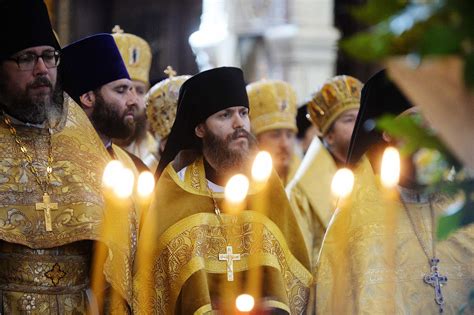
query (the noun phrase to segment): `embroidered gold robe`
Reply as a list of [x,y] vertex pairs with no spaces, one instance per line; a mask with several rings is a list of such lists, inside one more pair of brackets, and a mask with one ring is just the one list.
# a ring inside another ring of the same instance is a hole
[[282,179],[282,183],[284,187],[293,179],[299,166],[300,166],[301,160],[296,154],[293,154],[292,156],[291,163],[289,169],[288,175],[286,179]]
[[[435,296],[434,288],[424,282],[423,277],[430,272],[429,262],[417,237],[405,209],[398,196],[390,194],[380,188],[367,159],[363,159],[355,173],[355,186],[352,195],[333,217],[324,239],[318,264],[317,285],[316,293],[317,297],[316,306],[318,314],[437,314],[440,310],[434,300]],[[447,239],[436,244],[436,256],[440,259],[439,274],[447,276],[448,280],[441,290],[446,302],[444,314],[457,314],[460,307],[468,301],[469,292],[474,286],[474,226],[470,225],[457,231]],[[428,252],[432,255],[431,237],[432,227],[429,202],[405,202]],[[444,197],[438,196],[431,205],[438,216],[450,201]]]
[[[292,314],[303,314],[306,307],[312,277],[309,271],[309,260],[304,246],[304,242],[279,180],[274,172],[265,188],[250,192],[243,211],[231,214],[223,202],[223,193],[212,193],[222,212],[222,223],[214,212],[214,204],[208,189],[202,158],[198,158],[195,162],[188,166],[183,181],[178,176],[172,165],[168,165],[158,181],[155,191],[155,198],[141,234],[134,283],[134,311],[138,314],[204,314],[217,310],[227,314],[233,307],[238,294],[249,293],[255,296],[257,304],[279,309]],[[235,254],[240,254],[240,260],[233,261],[234,281],[227,281],[227,263],[219,260],[219,254],[225,254],[227,245],[231,245]]]
[[145,137],[142,141],[138,142],[136,140],[126,147],[123,148],[131,153],[140,158],[143,162],[150,170],[153,174],[155,172],[158,165],[159,160],[158,155],[158,141],[154,138],[150,132],[147,132]]
[[[36,210],[36,203],[42,201],[43,192],[26,164],[25,158],[2,118],[0,126],[0,310],[7,314],[77,314],[86,312],[87,296],[86,292],[90,284],[89,274],[91,261],[92,241],[100,241],[107,246],[108,253],[102,271],[109,282],[125,299],[131,299],[131,267],[136,239],[136,220],[132,212],[126,219],[126,229],[120,230],[131,241],[124,243],[114,241],[113,234],[101,235],[103,222],[114,214],[105,214],[101,188],[102,171],[110,158],[102,143],[83,111],[73,101],[65,102],[63,119],[55,129],[51,140],[54,160],[51,182],[51,201],[58,204],[58,209],[51,211],[52,231],[46,231],[44,211]],[[30,127],[21,124],[15,126],[18,135],[33,159],[33,163],[41,176],[45,175],[49,146],[49,136],[46,129]]]
[[290,202],[304,237],[308,251],[312,267],[312,272],[315,273],[315,266],[324,234],[336,205],[336,201],[331,192],[331,182],[337,168],[333,158],[317,137],[312,142],[292,181],[288,185],[286,189]]

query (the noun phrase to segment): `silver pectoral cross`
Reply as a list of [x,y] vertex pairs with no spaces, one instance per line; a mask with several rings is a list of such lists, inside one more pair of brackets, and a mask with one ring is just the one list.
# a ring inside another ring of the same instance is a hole
[[444,313],[444,307],[445,301],[441,289],[442,285],[447,283],[448,279],[447,276],[440,275],[438,268],[439,258],[433,257],[430,261],[431,269],[431,273],[424,276],[424,282],[430,285],[434,288],[435,292],[435,302],[439,305],[440,313]]
[[240,254],[233,254],[233,250],[232,246],[228,245],[226,248],[226,254],[219,254],[219,260],[222,261],[226,261],[227,263],[227,280],[229,281],[233,281],[234,279],[233,266],[233,261],[236,260],[240,260]]
[[36,210],[40,211],[44,211],[44,215],[46,231],[52,231],[51,213],[50,210],[57,210],[58,208],[58,203],[52,203],[50,197],[47,193],[44,193],[43,198],[43,202],[37,203],[35,204],[36,208]]

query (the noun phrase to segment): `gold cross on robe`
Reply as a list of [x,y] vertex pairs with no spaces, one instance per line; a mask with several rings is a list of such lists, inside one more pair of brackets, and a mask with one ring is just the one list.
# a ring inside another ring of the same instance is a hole
[[58,204],[56,203],[52,203],[50,197],[47,193],[44,193],[43,198],[43,202],[37,203],[36,204],[36,210],[40,211],[44,211],[44,217],[45,221],[46,231],[52,231],[51,212],[49,211],[53,210],[57,210],[58,208]]
[[235,260],[240,260],[240,254],[233,254],[233,250],[232,246],[228,245],[226,248],[226,254],[219,254],[219,260],[222,261],[226,261],[227,263],[227,280],[229,281],[234,281],[233,262]]
[[55,264],[51,270],[45,273],[45,276],[52,281],[52,282],[55,287],[59,283],[60,279],[64,278],[66,274],[65,272],[60,269],[60,265],[57,263],[55,263]]

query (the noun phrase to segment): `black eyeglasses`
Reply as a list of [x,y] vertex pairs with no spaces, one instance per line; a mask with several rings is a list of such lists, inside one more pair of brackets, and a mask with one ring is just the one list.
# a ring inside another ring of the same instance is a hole
[[41,58],[47,68],[53,68],[58,66],[60,62],[60,51],[46,51],[39,55],[29,52],[18,56],[14,58],[8,58],[8,59],[16,62],[20,70],[33,70],[37,63],[39,58]]

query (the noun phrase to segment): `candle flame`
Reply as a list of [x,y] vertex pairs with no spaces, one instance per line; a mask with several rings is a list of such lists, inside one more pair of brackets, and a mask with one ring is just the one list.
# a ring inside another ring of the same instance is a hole
[[242,202],[245,198],[247,194],[249,187],[249,181],[246,175],[238,174],[231,177],[228,182],[225,188],[225,199],[233,203],[238,203]]
[[256,157],[253,163],[251,172],[253,180],[257,181],[258,182],[264,182],[268,179],[271,174],[272,168],[272,159],[270,154],[266,151],[260,151],[256,156]]
[[119,179],[120,173],[123,168],[123,164],[120,161],[116,160],[111,160],[107,165],[104,170],[104,171],[102,179],[103,186],[109,188],[113,188],[115,184]]
[[337,171],[333,177],[331,184],[331,191],[335,196],[340,198],[344,198],[350,195],[352,191],[354,184],[354,174],[350,169],[346,168],[342,168]]
[[236,307],[238,311],[243,312],[249,312],[254,308],[255,302],[254,298],[251,295],[247,294],[240,294],[236,299]]
[[400,157],[399,153],[397,149],[393,147],[387,147],[383,154],[381,166],[381,177],[382,185],[387,188],[391,188],[397,185],[399,181],[400,173]]
[[140,196],[145,198],[150,196],[149,195],[153,192],[155,184],[155,182],[154,177],[152,173],[148,171],[145,171],[139,174],[137,185],[137,191],[139,195]]
[[126,168],[122,168],[120,172],[120,176],[119,178],[114,185],[113,188],[114,193],[120,198],[126,198],[130,197],[133,191],[134,185],[134,175],[132,171],[130,169]]

